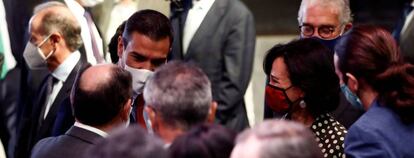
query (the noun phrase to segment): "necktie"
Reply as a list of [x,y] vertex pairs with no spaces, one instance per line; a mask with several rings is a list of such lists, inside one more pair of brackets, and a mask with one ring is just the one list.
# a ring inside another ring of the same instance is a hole
[[85,9],[84,16],[87,22],[89,31],[91,37],[91,41],[93,53],[94,56],[97,61],[97,63],[103,63],[104,61],[103,57],[100,55],[99,51],[95,37],[94,30],[93,32],[94,24],[94,23],[89,13]]

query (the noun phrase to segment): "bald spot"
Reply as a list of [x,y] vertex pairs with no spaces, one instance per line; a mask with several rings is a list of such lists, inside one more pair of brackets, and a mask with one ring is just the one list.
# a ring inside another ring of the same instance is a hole
[[87,92],[90,92],[95,90],[99,87],[104,85],[107,84],[110,79],[111,79],[113,75],[112,76],[113,70],[118,67],[117,66],[112,64],[99,64],[101,65],[96,65],[89,68],[85,70],[86,71],[82,73],[79,83],[79,88]]
[[[30,22],[29,30],[39,28],[40,25],[43,20],[44,15],[53,14],[63,19],[66,19],[71,21],[72,23],[77,24],[76,18],[66,6],[50,6],[52,7],[43,8],[39,10],[35,11],[35,13],[31,19]],[[43,32],[46,30],[38,30]],[[32,32],[31,30],[30,32]]]

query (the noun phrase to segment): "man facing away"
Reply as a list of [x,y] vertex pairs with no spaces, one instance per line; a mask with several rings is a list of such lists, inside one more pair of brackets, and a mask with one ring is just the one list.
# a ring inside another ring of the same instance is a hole
[[72,127],[63,135],[56,137],[51,137],[40,140],[33,149],[31,158],[41,158],[45,157],[52,158],[66,158],[83,157],[87,150],[96,144],[101,140],[108,135],[107,133],[118,127],[126,127],[129,123],[129,116],[131,108],[132,80],[131,75],[125,70],[115,65],[108,64],[94,66],[87,69],[80,76],[74,86],[71,95],[73,110],[76,121]]

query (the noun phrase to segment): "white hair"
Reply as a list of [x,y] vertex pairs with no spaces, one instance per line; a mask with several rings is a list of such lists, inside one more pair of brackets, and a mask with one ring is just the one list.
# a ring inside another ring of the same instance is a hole
[[298,21],[300,25],[302,24],[303,20],[303,15],[306,9],[311,6],[319,5],[324,7],[328,9],[333,9],[337,11],[339,15],[338,20],[343,24],[349,23],[352,22],[352,18],[351,11],[349,4],[349,0],[302,0],[299,10],[298,15]]

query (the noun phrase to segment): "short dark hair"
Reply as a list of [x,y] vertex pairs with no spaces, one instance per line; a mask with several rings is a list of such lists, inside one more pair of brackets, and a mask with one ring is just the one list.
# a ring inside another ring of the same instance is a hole
[[109,137],[97,144],[93,147],[87,152],[87,157],[94,158],[155,158],[167,158],[168,154],[167,150],[163,146],[162,141],[158,138],[154,136],[149,134],[143,129],[139,125],[134,125],[124,129],[113,132]]
[[95,89],[91,90],[84,90],[80,83],[83,75],[80,75],[74,85],[73,91],[73,102],[72,104],[75,118],[80,122],[87,125],[94,126],[99,126],[104,125],[108,123],[114,119],[121,112],[124,107],[124,104],[131,98],[132,92],[132,78],[129,72],[115,65],[111,66],[111,78],[104,84],[97,85]]
[[315,118],[321,114],[333,111],[337,108],[339,101],[339,96],[340,90],[339,83],[339,79],[335,72],[335,69],[333,61],[333,52],[317,40],[308,38],[309,39],[301,39],[292,41],[284,45],[277,45],[270,49],[264,60],[263,66],[265,72],[269,77],[272,67],[272,65],[275,59],[280,57],[284,59],[290,79],[293,85],[299,88],[305,93],[304,99],[307,109]]
[[182,61],[174,61],[166,64],[157,69],[152,77],[147,82],[144,89],[144,97],[146,104],[156,110],[162,118],[162,120],[172,127],[180,128],[184,130],[187,130],[197,124],[204,123],[207,119],[212,100],[211,84],[206,74],[198,67],[194,64],[181,62]]
[[231,152],[235,144],[236,133],[220,125],[214,124],[204,124],[195,127],[188,131],[187,133],[176,138],[170,147],[171,158],[226,158],[230,157]]
[[114,64],[118,62],[119,59],[118,54],[118,38],[123,35],[122,34],[125,28],[126,21],[125,21],[120,25],[118,27],[115,33],[110,40],[110,43],[108,45],[108,50],[110,53],[111,60]]
[[[154,10],[152,10],[146,9],[148,10],[143,10],[136,12],[127,20],[123,34],[123,37],[124,43],[128,43],[130,40],[130,36],[133,32],[137,32],[148,37],[152,40],[154,41],[158,41],[168,37],[170,41],[170,48],[173,40],[173,36],[172,27],[169,20],[166,16],[159,12]],[[124,44],[125,48],[127,44]]]
[[[394,110],[401,118],[403,122],[410,123],[414,122],[414,66],[404,62],[400,55],[400,51],[397,43],[389,32],[382,28],[376,26],[364,25],[360,25],[352,28],[339,42],[336,48],[336,51],[339,59],[338,64],[339,68],[343,74],[350,73],[356,77],[359,82],[363,83],[361,86],[369,85],[374,90],[379,93],[377,99],[382,105],[387,106]],[[344,80],[346,80],[347,76],[344,76]]]

